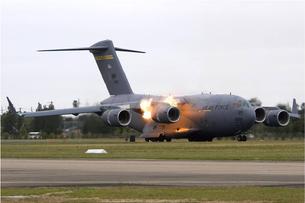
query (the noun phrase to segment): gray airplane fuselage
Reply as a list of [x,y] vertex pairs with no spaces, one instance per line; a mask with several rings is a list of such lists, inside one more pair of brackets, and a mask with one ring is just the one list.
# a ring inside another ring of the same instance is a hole
[[[143,138],[171,137],[172,138],[187,138],[195,140],[208,140],[215,137],[233,136],[243,133],[253,126],[255,122],[255,112],[248,101],[238,96],[230,95],[222,95],[201,94],[189,96],[177,97],[175,99],[179,101],[180,117],[179,121],[172,123],[158,123],[151,119],[144,119],[140,112],[131,111],[132,117],[131,122],[128,126],[142,133]],[[138,94],[130,94],[128,95],[119,95],[110,97],[101,102],[102,105],[120,105],[124,106],[129,105],[133,108],[137,108],[143,99],[152,99],[160,102],[164,97]]]

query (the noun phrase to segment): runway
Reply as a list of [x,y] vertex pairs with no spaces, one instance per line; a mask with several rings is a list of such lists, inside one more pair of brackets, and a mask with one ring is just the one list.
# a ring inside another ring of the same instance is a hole
[[128,184],[135,185],[161,185],[184,186],[238,186],[242,185],[295,186],[304,186],[304,162],[278,162],[214,161],[183,161],[153,160],[59,160],[25,159],[2,159],[1,162],[2,187],[63,186],[93,186],[124,185]]

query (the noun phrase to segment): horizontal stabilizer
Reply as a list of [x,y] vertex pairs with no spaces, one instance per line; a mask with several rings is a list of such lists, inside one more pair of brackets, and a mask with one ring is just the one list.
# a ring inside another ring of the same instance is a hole
[[146,52],[134,50],[125,49],[121,48],[115,47],[115,50],[118,51],[128,52],[141,53],[146,53]]
[[58,49],[54,49],[42,50],[38,50],[38,52],[54,51],[80,51],[87,50],[89,51],[94,50],[92,51],[97,50],[105,50],[108,48],[106,47],[84,47],[82,48],[72,48]]
[[[38,52],[58,51],[85,51],[83,50],[92,51],[104,51],[108,49],[108,47],[106,46],[100,46],[98,47],[90,47],[74,48],[57,49],[38,50]],[[132,50],[120,48],[115,47],[114,49],[117,51],[129,52],[140,53],[146,53],[142,51]]]

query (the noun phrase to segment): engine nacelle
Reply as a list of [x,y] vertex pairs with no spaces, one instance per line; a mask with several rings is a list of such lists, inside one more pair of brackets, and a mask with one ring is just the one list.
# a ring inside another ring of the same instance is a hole
[[256,117],[255,122],[258,123],[263,123],[266,119],[266,111],[265,109],[261,107],[257,107],[254,111],[255,111],[255,115]]
[[112,109],[104,112],[101,117],[102,117],[102,119],[107,125],[112,126],[117,126],[115,127],[124,126],[128,126],[131,121],[131,115],[130,111],[122,109]]
[[167,104],[157,104],[153,109],[152,114],[152,118],[155,122],[162,123],[173,123],[177,122],[180,118],[180,110],[176,107],[171,106]]
[[290,120],[290,116],[288,112],[284,110],[271,110],[267,112],[267,116],[265,121],[264,122],[265,125],[273,127],[283,127],[288,125]]

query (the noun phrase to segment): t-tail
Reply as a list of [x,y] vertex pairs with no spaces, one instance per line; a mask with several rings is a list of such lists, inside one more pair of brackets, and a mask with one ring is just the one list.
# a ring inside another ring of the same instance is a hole
[[74,51],[89,50],[93,54],[101,74],[107,87],[108,91],[110,95],[133,94],[132,90],[122,67],[118,58],[116,51],[134,52],[139,53],[145,53],[145,52],[133,50],[125,49],[114,47],[111,40],[106,40],[96,43],[90,47],[76,48],[62,49],[40,50],[38,51]]

